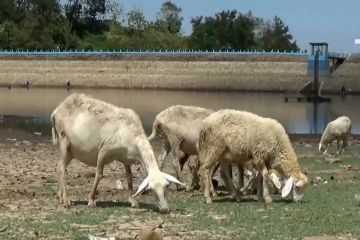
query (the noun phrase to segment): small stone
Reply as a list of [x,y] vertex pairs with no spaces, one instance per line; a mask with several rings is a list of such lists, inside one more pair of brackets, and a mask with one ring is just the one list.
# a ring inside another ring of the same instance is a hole
[[33,132],[34,136],[42,136],[42,133],[40,132],[34,132],[34,134]]
[[123,190],[124,188],[120,179],[119,179],[117,180],[116,181],[116,189],[119,190]]

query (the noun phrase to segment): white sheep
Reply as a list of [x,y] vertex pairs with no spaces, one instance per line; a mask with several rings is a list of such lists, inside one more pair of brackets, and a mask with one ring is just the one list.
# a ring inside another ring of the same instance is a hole
[[[282,197],[286,197],[293,189],[293,197],[294,201],[298,201],[302,200],[305,188],[308,184],[308,179],[301,171],[296,155],[293,149],[289,138],[281,124],[275,120],[268,118],[264,118],[252,113],[233,110],[221,110],[212,114],[203,121],[203,125],[200,132],[198,147],[199,154],[201,183],[203,184],[204,194],[207,203],[211,203],[212,199],[210,195],[210,173],[219,161],[222,164],[251,162],[262,178],[262,182],[258,181],[258,198],[268,204],[273,202],[269,194],[268,181],[273,181],[276,186],[281,187],[278,182],[270,178],[268,169],[275,169],[281,177],[286,179],[285,185],[282,189]],[[232,183],[228,181],[226,184],[230,192],[234,194],[235,189]]]
[[[181,172],[185,163],[186,163],[190,155],[197,155],[196,145],[198,140],[200,129],[203,119],[209,116],[214,110],[191,106],[175,105],[167,108],[158,114],[155,118],[151,135],[147,138],[150,142],[157,138],[160,138],[164,140],[164,148],[157,160],[162,163],[160,169],[163,169],[164,164],[170,155],[177,179],[183,183],[183,177]],[[188,190],[195,188],[198,169],[195,164],[192,170],[192,181],[190,185],[187,185]]]
[[[214,112],[213,110],[194,106],[175,105],[167,108],[158,114],[156,116],[154,121],[151,135],[148,138],[150,142],[157,138],[164,140],[164,148],[157,161],[162,162],[160,169],[163,169],[164,164],[170,155],[177,178],[183,183],[183,177],[181,172],[185,163],[188,161],[189,165],[189,168],[191,172],[191,184],[186,186],[187,190],[192,190],[198,186],[198,172],[199,166],[197,157],[193,161],[189,161],[189,156],[197,156],[197,152],[196,145],[198,141],[199,134],[203,119],[204,119]],[[243,187],[243,170],[240,164],[238,168],[240,172],[239,177],[239,189]],[[212,185],[211,190],[215,195],[216,193]],[[211,174],[214,175],[215,171]]]
[[[158,205],[161,212],[169,212],[169,207],[166,195],[166,187],[170,182],[174,182],[178,184],[183,184],[170,175],[160,171],[152,148],[146,136],[139,117],[133,110],[121,108],[93,98],[83,94],[72,94],[56,107],[51,116],[53,144],[59,144],[61,156],[58,165],[59,190],[58,196],[62,201],[65,207],[70,207],[70,202],[67,195],[65,180],[65,174],[67,166],[74,157],[83,163],[96,167],[95,181],[89,195],[89,202],[88,204],[91,208],[96,206],[95,198],[96,190],[103,173],[104,165],[108,164],[115,160],[118,160],[128,166],[135,163],[141,163],[148,175],[140,185],[134,197],[147,187],[155,192],[154,197]],[[133,206],[137,205],[135,200],[132,199]]]
[[[344,116],[342,116],[328,123],[322,135],[319,145],[319,151],[322,153],[326,154],[328,151],[333,140],[337,140],[337,150],[336,155],[340,155],[343,151],[346,146],[347,146],[351,133],[351,121],[348,117]],[[342,141],[342,147],[340,143]]]

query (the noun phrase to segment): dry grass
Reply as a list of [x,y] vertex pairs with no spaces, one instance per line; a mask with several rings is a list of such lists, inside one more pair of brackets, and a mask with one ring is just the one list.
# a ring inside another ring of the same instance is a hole
[[272,91],[295,90],[304,84],[307,79],[306,74],[306,62],[212,62],[194,61],[192,62],[180,61],[70,61],[38,60],[26,61],[1,60],[0,63],[0,86],[19,86],[28,80],[33,86],[44,87],[64,87],[67,80],[69,80],[73,86],[84,87],[140,88],[175,89],[196,89],[200,90],[209,89],[215,90],[219,89],[226,90],[251,90]]

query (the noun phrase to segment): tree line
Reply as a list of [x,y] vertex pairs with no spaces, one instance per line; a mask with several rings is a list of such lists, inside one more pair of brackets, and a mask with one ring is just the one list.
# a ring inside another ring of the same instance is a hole
[[5,50],[17,49],[28,50],[113,50],[158,50],[173,49],[188,50],[192,49],[205,50],[266,50],[295,51],[299,50],[295,40],[289,32],[289,28],[282,19],[276,16],[271,20],[267,20],[254,16],[251,12],[243,13],[233,10],[228,10],[217,13],[213,16],[198,16],[191,19],[192,31],[188,37],[182,33],[182,24],[184,20],[182,16],[182,9],[170,1],[164,1],[159,10],[154,21],[147,20],[142,8],[135,8],[126,13],[118,0],[70,0],[60,3],[60,0],[0,0],[0,49]]

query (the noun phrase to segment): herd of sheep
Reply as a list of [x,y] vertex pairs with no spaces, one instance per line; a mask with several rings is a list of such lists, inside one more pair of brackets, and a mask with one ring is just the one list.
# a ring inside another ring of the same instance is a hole
[[[276,120],[262,117],[252,113],[227,109],[215,111],[198,107],[177,105],[167,108],[156,116],[151,135],[147,138],[139,116],[131,109],[121,108],[83,94],[72,94],[65,99],[53,112],[51,116],[53,143],[59,145],[61,157],[58,166],[58,180],[59,186],[58,197],[67,208],[71,205],[67,193],[65,179],[66,168],[70,161],[75,158],[88,165],[96,167],[95,181],[90,192],[88,206],[96,206],[95,196],[97,187],[102,177],[104,165],[108,164],[116,160],[124,164],[125,168],[129,192],[132,192],[132,175],[130,165],[140,163],[147,174],[134,195],[130,195],[129,199],[133,207],[138,207],[135,197],[146,189],[150,189],[161,214],[170,211],[166,193],[167,187],[171,182],[177,184],[178,188],[194,189],[198,187],[203,191],[207,203],[212,203],[212,196],[216,196],[216,192],[211,179],[218,168],[229,194],[238,201],[249,189],[256,190],[258,200],[269,204],[273,201],[270,195],[273,189],[280,191],[283,198],[291,194],[294,201],[301,201],[309,182],[307,175],[300,168],[297,157],[284,127]],[[332,141],[337,140],[337,154],[341,154],[348,142],[351,132],[351,123],[349,118],[341,117],[329,123],[322,135],[318,150],[326,154]],[[157,160],[151,144],[154,139],[163,139],[163,149]],[[190,184],[183,184],[182,168],[188,161],[192,176]],[[170,159],[176,174],[176,178],[162,171],[163,164]],[[239,172],[236,186],[234,186],[231,171],[232,164],[236,166]],[[193,155],[194,162],[187,160]],[[249,178],[244,182],[245,174]],[[160,168],[158,162],[162,163]]]

